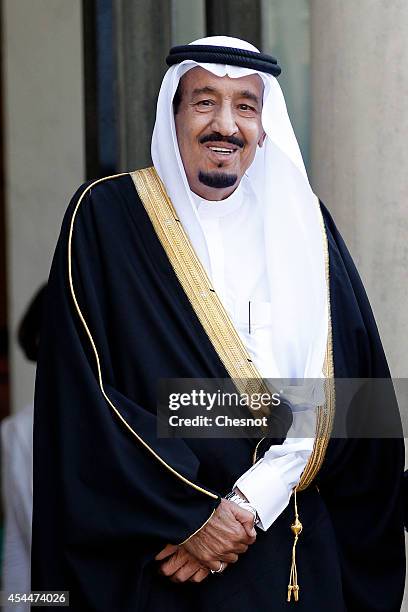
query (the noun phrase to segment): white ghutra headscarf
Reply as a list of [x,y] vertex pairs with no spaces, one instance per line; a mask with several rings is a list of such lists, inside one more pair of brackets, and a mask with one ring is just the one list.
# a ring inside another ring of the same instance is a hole
[[[258,148],[253,162],[246,173],[252,189],[262,203],[264,235],[273,326],[273,353],[279,378],[321,378],[328,333],[328,289],[326,285],[324,244],[319,205],[309,183],[299,147],[288,115],[283,94],[276,78],[269,74],[250,69],[228,65],[200,63],[192,60],[186,60],[169,68],[164,77],[159,95],[151,150],[153,162],[197,255],[206,269],[210,269],[207,247],[178,148],[172,102],[181,77],[193,67],[200,66],[217,76],[235,78],[258,74],[264,83],[262,122],[266,137],[263,147]],[[197,40],[190,44],[234,47],[259,52],[252,44],[234,38],[217,36]]]

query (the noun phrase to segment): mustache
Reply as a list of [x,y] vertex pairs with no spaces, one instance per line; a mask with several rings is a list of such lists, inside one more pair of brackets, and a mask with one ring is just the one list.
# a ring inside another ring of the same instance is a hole
[[243,140],[237,137],[233,136],[224,136],[219,133],[213,133],[202,136],[199,140],[200,144],[204,144],[207,142],[225,142],[243,148],[244,144]]

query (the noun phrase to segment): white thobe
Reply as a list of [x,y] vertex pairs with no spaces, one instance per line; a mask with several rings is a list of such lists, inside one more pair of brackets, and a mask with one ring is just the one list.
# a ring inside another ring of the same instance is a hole
[[[277,370],[273,353],[273,343],[271,319],[271,299],[267,278],[263,223],[261,203],[257,201],[245,178],[232,195],[221,201],[208,201],[192,194],[209,253],[210,267],[207,271],[215,289],[258,370],[263,378],[280,378],[281,374]],[[299,480],[313,447],[313,437],[299,437],[299,415],[305,410],[309,411],[308,419],[315,420],[315,413],[309,406],[301,405],[293,413],[294,420],[284,444],[271,446],[260,460],[241,476],[235,484],[257,510],[260,520],[259,526],[264,530],[268,529],[289,503],[293,488]]]

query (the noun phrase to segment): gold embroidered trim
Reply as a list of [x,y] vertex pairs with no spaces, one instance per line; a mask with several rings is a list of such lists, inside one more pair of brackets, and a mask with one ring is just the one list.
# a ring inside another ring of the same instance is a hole
[[[130,173],[133,181],[158,237],[167,255],[181,285],[206,333],[229,374],[240,393],[246,393],[250,396],[255,393],[272,393],[260,375],[211,283],[187,236],[181,223],[177,218],[176,212],[155,169],[152,167]],[[256,410],[258,416],[263,410]]]
[[[212,286],[207,274],[196,254],[177,216],[176,212],[154,167],[150,167],[130,173],[141,200],[179,281],[211,342],[237,388],[241,393],[270,392],[257,369],[253,363],[230,318]],[[332,426],[334,411],[334,390],[330,382],[325,380],[326,405],[318,409],[314,447],[297,488],[302,490],[309,486],[319,470],[323,462]],[[329,378],[333,377],[332,337],[331,330],[329,283],[329,265],[327,241],[323,220],[319,206],[320,221],[324,237],[326,279],[328,290],[329,327],[325,363],[325,373]],[[253,458],[256,462],[256,452],[261,441],[260,439],[255,450]],[[251,389],[247,390],[249,382]]]
[[218,499],[218,496],[192,482],[174,469],[151,448],[133,429],[122,416],[119,411],[106,394],[104,387],[99,356],[93,337],[84,317],[77,300],[74,288],[72,274],[72,244],[74,224],[76,216],[85,196],[98,184],[107,180],[114,179],[129,173],[121,173],[99,179],[88,185],[81,195],[74,210],[71,221],[68,242],[68,270],[69,282],[72,298],[81,321],[91,344],[95,357],[97,368],[100,389],[105,399],[121,422],[150,453],[164,466],[174,475],[186,484],[190,486],[194,489],[214,499]]
[[335,409],[334,363],[333,356],[332,326],[330,296],[330,268],[328,243],[326,230],[319,202],[316,198],[321,229],[323,236],[323,243],[327,292],[328,322],[328,333],[325,358],[324,363],[324,371],[325,379],[324,383],[325,399],[325,406],[319,407],[317,412],[316,435],[312,453],[306,465],[296,489],[299,491],[306,489],[313,481],[317,475],[323,463],[330,437],[333,425]]
[[260,445],[265,439],[265,437],[263,438],[261,438],[256,445],[256,446],[253,453],[253,464],[255,464],[257,460],[257,455],[258,449]]

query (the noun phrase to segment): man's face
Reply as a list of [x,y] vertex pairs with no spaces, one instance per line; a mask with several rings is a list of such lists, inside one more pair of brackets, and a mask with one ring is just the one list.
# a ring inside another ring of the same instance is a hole
[[179,149],[191,191],[208,200],[220,200],[229,196],[235,189],[254,158],[257,145],[262,146],[265,137],[261,122],[263,87],[262,79],[257,74],[240,78],[218,77],[200,67],[195,67],[187,72],[181,79],[181,101],[175,113],[175,123]]

